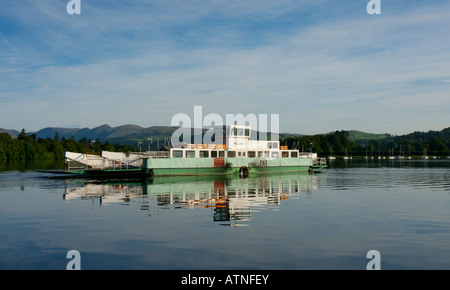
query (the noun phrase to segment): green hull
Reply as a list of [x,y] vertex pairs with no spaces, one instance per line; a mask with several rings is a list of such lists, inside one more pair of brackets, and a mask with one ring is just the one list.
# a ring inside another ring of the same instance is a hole
[[[170,176],[179,175],[183,176],[208,175],[237,175],[241,172],[239,168],[229,169],[203,168],[179,168],[175,169],[171,168],[161,168],[157,169],[153,169],[151,176]],[[250,169],[245,175],[256,174],[284,173],[291,172],[307,172],[312,169],[309,167],[305,167],[300,166],[296,167],[282,167],[260,168],[259,169],[255,168]]]
[[312,158],[287,158],[267,159],[242,157],[244,158],[153,158],[143,159],[143,168],[115,169],[93,169],[67,170],[62,173],[72,176],[99,178],[143,178],[157,176],[217,176],[238,175],[243,177],[247,177],[251,175],[298,172],[311,172],[322,167],[314,165]]
[[144,160],[143,166],[152,176],[173,176],[180,175],[184,176],[195,175],[235,175],[242,174],[247,176],[253,174],[266,174],[275,173],[298,172],[307,172],[313,169],[312,159],[290,158],[283,159],[283,158],[264,160],[257,158],[194,158],[190,159],[186,158],[178,159],[174,158],[158,159],[150,159]]
[[69,176],[73,176],[103,178],[126,178],[145,177],[152,176],[148,170],[144,170],[139,168],[133,168],[131,169],[102,169],[70,170],[66,170],[62,172],[48,171],[42,171],[40,172],[54,173],[58,173]]

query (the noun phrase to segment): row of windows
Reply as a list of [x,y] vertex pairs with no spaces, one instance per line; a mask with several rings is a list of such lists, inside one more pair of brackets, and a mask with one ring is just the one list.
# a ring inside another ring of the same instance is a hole
[[[241,157],[248,157],[252,158],[256,157],[263,158],[263,157],[267,158],[271,157],[272,158],[278,158],[280,153],[280,152],[276,151],[247,151],[249,152],[243,151],[235,151],[229,150],[231,151],[217,150],[198,150],[198,158],[222,158],[226,157],[230,158]],[[196,158],[196,150],[172,150],[172,158]],[[298,158],[298,151],[281,151],[281,157],[284,158]]]
[[231,136],[244,136],[249,137],[250,135],[250,130],[246,128],[245,129],[243,128],[235,128],[231,130]]

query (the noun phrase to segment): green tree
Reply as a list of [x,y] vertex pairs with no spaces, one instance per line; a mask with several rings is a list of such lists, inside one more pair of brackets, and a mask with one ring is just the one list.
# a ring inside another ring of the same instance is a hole
[[440,139],[436,137],[433,137],[432,141],[430,142],[429,149],[438,152],[445,152],[447,151],[447,147],[443,140]]

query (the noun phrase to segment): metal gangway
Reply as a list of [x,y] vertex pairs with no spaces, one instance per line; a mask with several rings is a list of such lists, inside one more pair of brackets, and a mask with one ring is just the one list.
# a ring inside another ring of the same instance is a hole
[[101,154],[75,153],[76,152],[65,152],[65,159],[67,163],[68,170],[93,169],[121,169],[142,168],[144,158],[169,158],[169,151],[158,151],[136,152],[118,152],[102,151]]

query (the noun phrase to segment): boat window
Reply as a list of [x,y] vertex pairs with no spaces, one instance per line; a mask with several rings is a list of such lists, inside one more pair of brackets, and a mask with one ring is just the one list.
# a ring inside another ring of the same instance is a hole
[[249,129],[245,129],[245,136],[250,136],[250,130]]
[[289,152],[287,151],[282,151],[282,158],[288,158],[289,156]]
[[272,152],[271,157],[274,158],[278,158],[279,154],[279,152]]
[[227,153],[227,157],[233,158],[236,157],[236,152],[234,151],[228,151]]
[[218,137],[226,136],[226,130],[223,128],[216,128],[215,131],[215,135]]
[[199,157],[202,158],[209,158],[209,151],[204,150],[200,150],[199,153]]
[[195,151],[193,150],[187,150],[186,153],[186,158],[195,158]]
[[274,141],[270,142],[267,142],[267,147],[270,149],[279,149],[279,141]]
[[246,152],[242,152],[242,156],[245,157],[246,156]]
[[172,157],[175,158],[182,158],[183,156],[183,151],[181,150],[173,150],[172,153]]
[[252,158],[250,157],[256,157],[256,152],[254,151],[248,151],[248,157]]
[[211,150],[211,156],[212,158],[216,158],[217,156],[217,151],[213,150],[212,152]]
[[241,157],[241,152],[238,152],[238,156]]
[[297,158],[298,156],[298,152],[296,151],[291,151],[291,158]]
[[219,150],[219,158],[224,158],[225,156],[225,151],[221,150],[220,152]]
[[240,136],[244,136],[244,129],[237,129],[237,135]]

